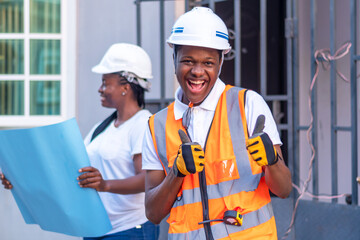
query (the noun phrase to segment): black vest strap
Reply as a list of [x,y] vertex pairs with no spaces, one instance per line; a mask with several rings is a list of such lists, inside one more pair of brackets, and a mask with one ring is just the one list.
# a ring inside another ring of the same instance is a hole
[[113,120],[117,118],[117,111],[116,111],[113,113],[102,122],[95,130],[92,135],[91,140],[91,141],[102,132],[106,129]]

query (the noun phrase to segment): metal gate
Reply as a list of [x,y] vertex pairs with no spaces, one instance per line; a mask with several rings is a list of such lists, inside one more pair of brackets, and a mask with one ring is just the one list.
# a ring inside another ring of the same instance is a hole
[[[252,1],[230,0],[184,0],[185,10],[189,10],[195,6],[206,6],[211,8],[224,20],[228,27],[232,50],[226,57],[220,78],[231,84],[256,90],[264,97],[272,111],[284,144],[283,151],[292,174],[294,186],[304,187],[299,192],[294,189],[293,193],[287,201],[274,199],[274,209],[280,239],[335,239],[341,237],[348,239],[359,239],[360,229],[354,224],[360,220],[360,212],[358,200],[358,155],[359,140],[358,126],[358,91],[357,81],[360,61],[358,32],[360,19],[359,0],[348,0],[340,3],[347,4],[349,16],[336,16],[336,0],[314,0],[302,1],[292,0]],[[317,82],[310,91],[311,107],[307,113],[301,108],[301,93],[299,89],[304,87],[304,81],[300,80],[299,27],[299,8],[309,7],[309,41],[304,45],[310,53],[307,61],[310,69],[307,78],[307,86],[311,84],[322,63],[327,63],[329,67],[329,76],[330,100],[327,106],[330,110],[330,129],[328,134],[330,141],[330,169],[327,174],[331,176],[329,196],[340,196],[338,182],[342,176],[338,176],[339,155],[338,148],[338,134],[344,132],[349,134],[350,156],[349,166],[351,170],[349,183],[351,189],[346,198],[349,205],[341,203],[335,197],[330,201],[318,201],[322,191],[319,186],[322,178],[319,173],[322,168],[319,164],[319,131],[322,131],[318,118],[321,106],[319,100]],[[337,49],[341,48],[336,44],[336,19],[348,17],[349,26],[341,26],[349,28],[350,38],[343,48],[349,50],[350,62],[347,67],[350,73],[348,95],[350,99],[350,121],[347,125],[339,123],[337,100],[338,100],[337,80],[339,76],[336,62],[344,51],[338,53]],[[318,18],[318,9],[324,7],[328,10],[327,21],[322,22],[320,27],[327,26],[329,30],[328,41],[328,51],[329,60],[319,53],[317,28],[319,28]],[[315,151],[310,152],[310,159],[311,179],[302,180],[301,165],[307,164],[308,159],[303,159],[300,145],[306,132],[309,133],[311,145]],[[159,3],[160,21],[160,56],[161,66],[164,66],[164,56],[165,40],[168,35],[164,30],[165,15],[164,8],[165,0],[152,0]],[[161,90],[159,99],[149,99],[146,104],[155,111],[165,107],[172,99],[165,99],[165,71],[161,68]],[[141,3],[151,0],[136,0],[137,12],[137,43],[141,46]],[[312,114],[313,118],[309,123],[303,124],[300,120],[303,114]],[[302,200],[306,184],[310,187],[312,197]],[[251,67],[247,62],[255,63]]]
[[[288,12],[286,22],[289,30],[287,35],[288,69],[287,76],[292,79],[293,105],[292,157],[293,161],[292,170],[294,183],[298,186],[302,184],[300,191],[294,193],[294,209],[293,213],[296,239],[359,239],[360,232],[354,223],[360,220],[360,210],[358,200],[358,164],[359,160],[358,149],[359,145],[358,118],[359,110],[357,104],[359,92],[357,86],[359,66],[357,66],[359,59],[359,39],[357,38],[359,29],[359,0],[352,0],[337,2],[333,0],[326,1],[316,0],[307,1],[309,13],[309,45],[306,46],[310,53],[308,60],[310,65],[310,74],[304,79],[309,79],[308,86],[310,120],[307,125],[300,121],[304,112],[300,110],[301,88],[305,84],[300,80],[299,45],[299,5],[303,8],[305,4],[301,1],[292,0],[287,2]],[[300,148],[301,140],[305,138],[305,132],[310,150],[308,165],[309,173],[308,177],[301,181],[301,165],[305,159],[301,158],[304,148]],[[328,109],[328,121],[324,121],[324,108]],[[327,154],[321,154],[324,143],[328,143],[326,148]],[[349,24],[338,25],[340,20],[345,18]],[[345,164],[349,170],[346,174],[340,170]],[[324,184],[324,169],[330,180]],[[349,34],[345,37],[338,33],[344,30]],[[338,104],[344,102],[345,95],[348,100],[347,104],[340,106]],[[328,90],[329,92],[326,101],[321,100]],[[347,86],[341,85],[341,80],[348,81]],[[346,38],[345,42],[339,44],[339,38]],[[299,200],[306,195],[311,195],[305,200]],[[340,58],[347,58],[348,62],[344,63]],[[341,71],[347,72],[350,77],[346,77]],[[329,125],[327,129],[323,127],[324,123]],[[338,112],[347,112],[343,116]],[[340,181],[345,183],[340,188]],[[327,188],[327,194],[323,194]],[[343,153],[348,150],[349,154]],[[324,36],[323,32],[329,34]],[[321,30],[326,27],[326,31]],[[324,159],[324,155],[329,159]],[[337,199],[341,199],[341,204]]]

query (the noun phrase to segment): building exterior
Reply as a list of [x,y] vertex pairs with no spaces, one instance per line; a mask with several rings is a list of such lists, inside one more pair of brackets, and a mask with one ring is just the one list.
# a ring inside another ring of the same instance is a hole
[[[141,45],[149,54],[153,63],[152,91],[146,95],[147,106],[153,113],[163,107],[172,99],[177,85],[172,64],[172,51],[165,42],[177,17],[186,10],[198,5],[211,7],[227,24],[233,49],[226,57],[221,76],[226,83],[253,89],[262,94],[273,112],[284,144],[283,151],[292,174],[294,184],[301,189],[307,185],[307,194],[295,191],[287,200],[274,199],[274,209],[278,224],[279,237],[290,239],[359,239],[360,230],[355,227],[360,215],[357,177],[359,173],[360,123],[360,63],[360,2],[356,0],[335,1],[331,0],[275,0],[271,1],[211,0],[206,1],[192,0],[121,0],[0,0],[0,129],[34,127],[56,123],[75,117],[84,137],[92,126],[106,117],[113,110],[102,108],[97,90],[101,82],[101,76],[91,72],[91,68],[98,63],[108,47],[115,42],[126,42]],[[0,239],[62,239],[80,239],[75,237],[44,231],[37,227],[25,224],[10,192],[0,189]],[[166,230],[166,224],[162,224],[162,230]],[[166,238],[164,231],[161,237]],[[297,203],[299,195],[302,199]]]

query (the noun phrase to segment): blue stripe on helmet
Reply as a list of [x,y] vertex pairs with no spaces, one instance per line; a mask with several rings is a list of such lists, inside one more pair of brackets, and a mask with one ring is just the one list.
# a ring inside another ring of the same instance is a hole
[[228,40],[228,35],[222,32],[218,31],[216,31],[216,36],[219,37],[223,38],[227,40]]
[[173,28],[171,33],[182,33],[184,29],[184,27],[176,27],[178,28]]

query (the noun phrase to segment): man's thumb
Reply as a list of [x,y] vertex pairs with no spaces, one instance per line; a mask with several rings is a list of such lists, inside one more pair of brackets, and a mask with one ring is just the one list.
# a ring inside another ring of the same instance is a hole
[[261,114],[262,115],[259,115],[256,121],[256,122],[252,136],[254,135],[262,132],[264,128],[265,120],[265,116]]
[[183,144],[185,143],[189,143],[191,142],[189,138],[186,134],[182,129],[179,129],[178,132],[181,140]]

